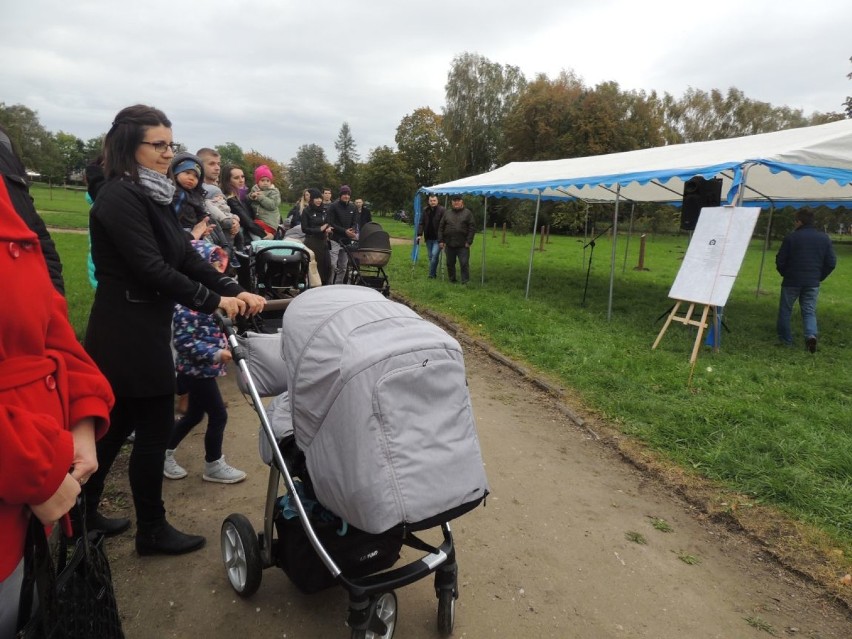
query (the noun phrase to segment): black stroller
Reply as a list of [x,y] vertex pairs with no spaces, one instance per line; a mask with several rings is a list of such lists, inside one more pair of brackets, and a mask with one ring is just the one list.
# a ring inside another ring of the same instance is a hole
[[[310,254],[301,242],[290,240],[255,240],[250,243],[246,253],[240,255],[240,267],[238,271],[238,281],[246,290],[262,296],[268,300],[288,300],[310,287],[309,278]],[[259,332],[275,331],[280,327],[283,311],[273,309],[281,305],[269,305],[265,311],[251,320],[250,327]]]
[[370,287],[380,292],[387,298],[390,294],[390,287],[388,278],[384,270],[390,259],[392,253],[389,235],[379,224],[371,222],[361,227],[358,240],[348,245],[342,245],[348,256],[347,266],[343,280],[343,284],[353,284]]
[[[281,335],[237,336],[228,320],[223,320],[240,372],[240,387],[249,392],[261,422],[260,453],[270,469],[262,532],[256,533],[246,516],[234,513],[225,519],[221,533],[222,555],[231,587],[242,597],[250,597],[260,585],[263,568],[280,566],[302,592],[314,592],[340,583],[349,595],[348,623],[353,638],[390,639],[393,635],[398,611],[395,590],[433,574],[438,607],[437,628],[443,637],[452,633],[459,584],[450,521],[480,504],[489,493],[467,389],[461,348],[456,340],[412,311],[367,288],[338,285],[312,289],[294,298],[286,310]],[[426,553],[414,562],[393,568],[404,545]],[[435,547],[418,538],[415,532],[440,527],[444,541]],[[260,396],[277,396],[264,411]],[[279,495],[279,479],[283,476],[286,495]]]

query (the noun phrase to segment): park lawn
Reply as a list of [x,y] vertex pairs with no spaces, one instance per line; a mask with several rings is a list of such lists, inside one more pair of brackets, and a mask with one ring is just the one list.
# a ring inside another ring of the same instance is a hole
[[30,188],[30,193],[34,199],[37,210],[47,225],[51,227],[74,229],[84,229],[88,228],[89,205],[86,200],[86,191],[79,188],[68,188],[60,186],[50,186],[40,183],[31,183]]
[[[852,313],[852,280],[842,272],[852,253],[852,245],[836,243],[839,268],[823,285],[819,303],[820,345],[815,356],[805,352],[794,314],[795,348],[776,347],[775,318],[780,279],[773,267],[777,244],[766,253],[759,295],[757,289],[763,242],[753,241],[725,311],[720,352],[702,348],[691,382],[689,360],[696,329],[672,324],[656,350],[650,349],[672,304],[667,295],[687,247],[687,235],[646,237],[645,271],[637,271],[639,238],[618,237],[612,317],[607,319],[611,241],[607,238],[598,239],[586,288],[588,255],[582,238],[552,236],[543,253],[529,235],[508,235],[505,242],[490,230],[484,235],[486,251],[485,284],[480,283],[483,234],[478,234],[472,250],[472,284],[464,287],[426,278],[428,265],[423,256],[413,265],[410,245],[396,245],[388,270],[392,290],[461,324],[469,333],[530,366],[558,386],[569,389],[591,410],[689,471],[717,481],[759,503],[774,506],[828,533],[847,557],[852,557],[852,378],[848,364],[852,351],[848,320]],[[79,336],[83,332],[92,294],[85,275],[86,236],[57,233],[55,238],[65,265],[72,319]],[[385,218],[376,219],[394,236],[410,239],[413,227]],[[530,251],[535,255],[529,299],[524,297]]]
[[823,285],[819,305],[821,343],[815,356],[804,351],[798,317],[794,315],[794,333],[799,335],[796,348],[776,347],[775,322],[780,279],[774,268],[775,245],[766,255],[759,296],[756,292],[763,242],[753,241],[725,311],[720,352],[702,348],[691,384],[689,358],[697,330],[672,324],[656,350],[650,349],[673,302],[667,296],[687,246],[688,236],[647,238],[645,264],[649,271],[637,271],[639,238],[628,239],[620,236],[617,246],[612,318],[607,320],[611,242],[606,238],[597,241],[587,290],[582,238],[552,236],[542,253],[536,240],[529,300],[524,297],[532,237],[508,235],[505,244],[489,230],[486,237],[486,284],[481,284],[482,233],[473,246],[471,284],[466,287],[428,278],[425,258],[412,265],[408,257],[412,247],[397,247],[389,269],[392,289],[419,304],[446,315],[509,356],[527,362],[557,385],[572,390],[589,408],[679,464],[751,497],[755,502],[771,504],[829,532],[852,556],[852,376],[848,363],[852,357],[848,319],[852,313],[852,280],[842,272],[852,253],[849,244],[836,244],[839,268]]

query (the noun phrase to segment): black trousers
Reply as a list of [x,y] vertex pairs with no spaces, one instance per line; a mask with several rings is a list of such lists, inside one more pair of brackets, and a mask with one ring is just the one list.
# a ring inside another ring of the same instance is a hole
[[136,514],[138,532],[147,532],[160,526],[165,520],[165,510],[162,498],[164,457],[168,440],[174,425],[174,396],[170,394],[156,397],[117,397],[115,405],[110,414],[110,427],[107,433],[97,444],[98,469],[85,485],[83,490],[87,506],[87,512],[95,512],[104,490],[105,480],[122,446],[131,432],[135,431],[135,440],[129,462],[129,478]]
[[209,417],[205,436],[205,461],[214,462],[222,458],[222,446],[224,431],[227,423],[228,415],[218,384],[217,377],[201,378],[178,374],[178,384],[183,386],[188,392],[188,405],[186,414],[175,424],[167,445],[167,449],[175,449],[192,429],[203,420],[205,414]]
[[458,259],[461,272],[461,283],[466,284],[469,280],[469,263],[470,251],[469,247],[452,247],[445,245],[445,252],[447,272],[449,281],[456,282],[456,259]]

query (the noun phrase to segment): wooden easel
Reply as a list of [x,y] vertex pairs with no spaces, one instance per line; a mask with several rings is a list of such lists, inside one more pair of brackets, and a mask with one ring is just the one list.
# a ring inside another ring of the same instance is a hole
[[[711,309],[711,305],[703,305],[700,320],[692,318],[697,305],[695,302],[688,302],[677,299],[666,321],[652,346],[652,350],[656,348],[668,328],[673,321],[681,323],[688,326],[696,326],[698,331],[690,359],[691,368],[690,377],[690,381],[696,363],[704,332],[709,326],[707,319]],[[717,324],[717,306],[712,306],[713,317],[712,319],[714,326]],[[682,304],[689,304],[682,316],[678,316],[678,312]],[[718,350],[718,346],[714,346],[714,352]]]

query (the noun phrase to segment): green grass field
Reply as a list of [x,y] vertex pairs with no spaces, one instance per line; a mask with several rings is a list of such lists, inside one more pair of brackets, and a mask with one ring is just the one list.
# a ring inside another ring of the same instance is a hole
[[598,240],[584,307],[583,300],[586,272],[581,238],[553,237],[543,252],[535,251],[529,301],[524,298],[531,236],[508,236],[506,244],[489,232],[486,236],[485,285],[480,284],[482,235],[478,235],[472,252],[472,284],[466,287],[428,279],[426,259],[412,266],[405,252],[396,249],[389,273],[393,289],[422,305],[450,316],[506,354],[529,363],[563,387],[576,391],[588,407],[681,465],[752,497],[757,502],[772,504],[830,532],[852,551],[852,375],[848,366],[852,353],[848,319],[852,313],[852,284],[843,271],[852,251],[850,244],[836,244],[840,267],[823,285],[818,310],[822,340],[815,356],[804,351],[798,317],[794,315],[794,335],[798,334],[797,348],[776,347],[775,325],[780,279],[774,268],[775,245],[766,255],[760,294],[756,294],[762,242],[753,241],[726,309],[720,352],[702,347],[691,386],[689,358],[697,330],[672,324],[656,350],[650,350],[672,302],[667,296],[687,246],[687,236],[647,238],[645,271],[632,270],[638,260],[639,238],[631,238],[624,269],[626,237],[620,237],[616,249],[616,269],[612,319],[607,321],[611,241]]
[[[780,279],[774,268],[775,245],[766,255],[759,295],[757,285],[762,256],[762,242],[753,241],[727,306],[719,353],[702,347],[691,384],[689,358],[696,330],[672,324],[656,351],[650,349],[673,302],[667,296],[687,247],[688,237],[647,237],[645,271],[636,271],[640,238],[625,236],[618,237],[612,319],[607,321],[611,243],[606,237],[598,240],[586,291],[586,265],[582,238],[553,236],[542,253],[536,240],[529,300],[524,297],[532,236],[508,235],[505,244],[490,231],[485,234],[485,284],[480,284],[483,235],[478,233],[472,252],[472,282],[465,287],[427,278],[425,250],[415,265],[409,260],[411,246],[397,245],[388,268],[392,289],[421,305],[451,318],[504,353],[525,362],[558,385],[570,390],[590,409],[676,463],[750,497],[756,503],[771,505],[827,532],[848,557],[852,557],[852,341],[848,320],[852,315],[852,280],[844,272],[852,253],[851,245],[836,243],[838,269],[822,286],[818,310],[821,338],[818,352],[812,356],[803,349],[799,316],[794,315],[795,348],[776,347],[775,322]],[[92,294],[85,275],[86,235],[54,234],[65,265],[72,321],[82,334]],[[412,227],[386,218],[376,218],[393,236],[410,239]]]

